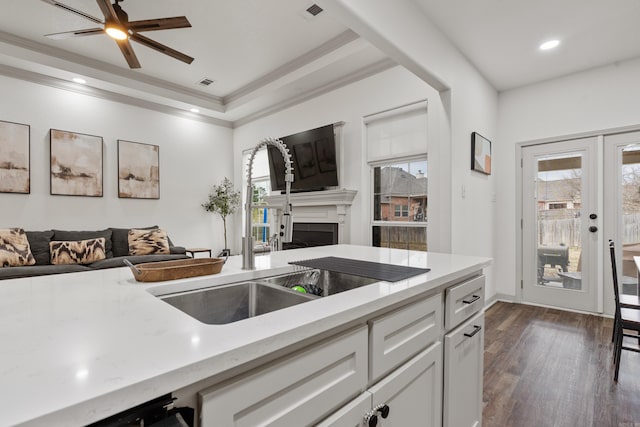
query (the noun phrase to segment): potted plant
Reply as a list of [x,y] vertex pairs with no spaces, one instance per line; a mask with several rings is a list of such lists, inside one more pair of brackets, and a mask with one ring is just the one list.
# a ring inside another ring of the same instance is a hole
[[226,218],[235,212],[240,204],[240,192],[234,191],[233,184],[226,176],[220,185],[214,185],[212,191],[208,196],[208,200],[204,203],[202,205],[206,211],[211,212],[218,213],[221,217],[223,221],[224,231],[224,248],[221,255],[227,256],[231,253],[227,246],[227,233]]

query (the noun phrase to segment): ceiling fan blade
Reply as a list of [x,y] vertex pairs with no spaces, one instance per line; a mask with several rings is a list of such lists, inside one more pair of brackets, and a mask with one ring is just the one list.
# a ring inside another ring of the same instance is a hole
[[130,21],[127,25],[128,29],[138,32],[147,31],[152,31],[169,29],[184,28],[191,27],[191,24],[185,16],[181,16],[179,17],[174,17],[154,19],[134,21]]
[[104,24],[104,21],[91,15],[79,10],[59,2],[55,0],[41,0],[47,3],[67,11],[99,24]]
[[98,5],[100,8],[105,18],[105,21],[109,21],[113,22],[120,23],[120,21],[117,15],[113,6],[110,2],[110,0],[96,0]]
[[136,33],[130,34],[130,39],[135,41],[143,45],[158,51],[188,64],[191,64],[193,61],[195,59],[171,48],[146,37]]
[[99,34],[104,34],[104,28],[90,28],[92,29],[87,29],[65,32],[48,34],[44,36],[53,39],[64,39],[78,37],[89,36]]
[[130,68],[134,69],[141,68],[141,66],[136,55],[135,54],[130,43],[128,39],[123,40],[115,40],[124,56]]

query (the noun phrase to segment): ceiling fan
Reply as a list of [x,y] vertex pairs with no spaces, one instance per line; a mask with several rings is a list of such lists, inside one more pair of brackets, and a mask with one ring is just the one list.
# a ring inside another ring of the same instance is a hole
[[142,68],[133,50],[129,40],[132,40],[143,45],[191,65],[194,58],[139,34],[140,32],[192,27],[190,23],[185,16],[133,21],[128,21],[128,15],[119,4],[122,0],[114,0],[113,4],[108,0],[96,0],[104,16],[104,21],[84,12],[54,0],[41,0],[47,3],[94,22],[103,26],[102,28],[93,28],[45,35],[53,39],[60,39],[87,36],[106,33],[116,41],[130,68]]

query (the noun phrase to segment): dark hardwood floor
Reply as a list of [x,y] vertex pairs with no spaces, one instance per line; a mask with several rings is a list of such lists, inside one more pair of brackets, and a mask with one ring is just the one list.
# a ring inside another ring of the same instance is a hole
[[483,427],[526,427],[530,426],[577,427],[640,427],[640,354],[623,350],[618,384],[613,382],[612,345],[612,319],[526,305],[498,302],[487,310],[486,315],[484,366]]

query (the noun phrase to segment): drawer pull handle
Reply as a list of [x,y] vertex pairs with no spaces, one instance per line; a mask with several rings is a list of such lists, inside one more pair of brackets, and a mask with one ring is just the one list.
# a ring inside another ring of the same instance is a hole
[[463,303],[466,304],[471,304],[475,302],[480,299],[480,296],[476,295],[474,295],[469,299],[462,300]]
[[368,427],[376,427],[378,423],[378,418],[376,414],[375,416],[375,411],[371,411],[371,412],[366,414],[364,418],[365,425]]
[[464,336],[468,337],[472,337],[478,333],[483,328],[480,326],[474,325],[474,331],[473,331],[470,333],[464,333]]
[[388,417],[390,410],[389,406],[386,404],[381,404],[383,405],[378,405],[375,409],[376,411],[380,413],[383,419],[385,419]]

